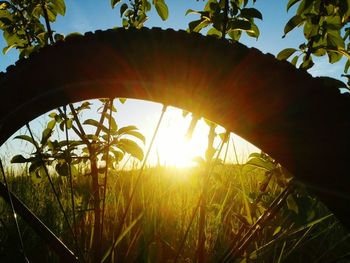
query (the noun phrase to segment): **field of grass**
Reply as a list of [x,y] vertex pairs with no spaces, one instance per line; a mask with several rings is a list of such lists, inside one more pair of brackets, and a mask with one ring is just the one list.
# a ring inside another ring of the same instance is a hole
[[[208,171],[205,167],[190,168],[154,167],[145,169],[141,175],[140,170],[134,169],[127,171],[109,171],[103,229],[102,246],[105,256],[110,252],[106,262],[219,262],[225,259],[231,262],[348,262],[350,248],[349,233],[338,223],[336,219],[317,199],[305,192],[302,185],[290,181],[282,174],[271,174],[261,169],[246,165],[218,165]],[[47,180],[34,178],[25,172],[21,173],[8,171],[9,188],[27,204],[52,231],[62,239],[72,250],[78,251]],[[87,260],[90,256],[93,228],[92,198],[90,186],[90,178],[78,172],[74,178],[75,224],[71,223],[78,240],[79,249]],[[9,206],[1,199],[0,208],[0,262],[19,262],[18,237]],[[19,216],[19,224],[24,244],[25,253],[31,262],[58,262],[57,257]],[[70,222],[73,222],[68,177],[53,176],[53,182]],[[120,235],[115,236],[123,221]],[[130,198],[134,188],[136,193]]]

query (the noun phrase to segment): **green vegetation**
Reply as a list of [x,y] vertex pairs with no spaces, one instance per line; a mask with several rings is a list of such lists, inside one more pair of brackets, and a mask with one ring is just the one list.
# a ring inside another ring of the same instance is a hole
[[[300,185],[284,200],[282,207],[276,211],[265,221],[261,221],[258,229],[253,238],[249,239],[245,249],[241,251],[237,248],[242,242],[244,234],[254,228],[254,224],[260,216],[272,211],[271,204],[282,192],[288,180],[281,174],[267,172],[263,169],[248,165],[217,165],[209,178],[206,198],[205,243],[205,262],[218,262],[225,252],[236,246],[236,257],[240,260],[256,262],[329,262],[338,260],[349,251],[348,234],[326,208],[313,197],[307,194]],[[116,243],[115,248],[110,255],[112,263],[117,259],[124,262],[173,262],[176,257],[178,262],[194,262],[197,256],[198,234],[200,219],[198,208],[203,182],[203,168],[165,168],[161,166],[145,170],[138,185],[136,185],[139,170],[123,171],[110,171],[107,189],[105,221],[102,242],[102,246],[105,256],[110,251],[111,243]],[[10,176],[10,187],[54,232],[60,236],[69,247],[74,247],[70,233],[47,180],[43,180],[38,183],[29,175],[23,172],[22,176]],[[82,174],[83,164],[74,178],[76,213],[76,229],[79,245],[88,257],[92,245],[94,218],[90,178]],[[9,207],[1,203],[2,243],[6,245],[1,252],[3,261],[10,261],[18,254],[16,232],[11,216],[4,211],[10,212]],[[24,222],[20,220],[27,256],[33,263],[45,257],[51,263],[55,257],[39,238]],[[68,177],[56,177],[54,183],[71,222],[72,219]],[[130,204],[123,230],[119,237],[115,236],[116,229],[121,223],[125,209]],[[136,186],[136,192],[132,202],[128,204],[130,194]],[[242,185],[240,179],[241,175],[244,179]],[[257,162],[252,157],[251,163]],[[248,207],[244,201],[248,199]],[[38,255],[38,247],[42,247]]]

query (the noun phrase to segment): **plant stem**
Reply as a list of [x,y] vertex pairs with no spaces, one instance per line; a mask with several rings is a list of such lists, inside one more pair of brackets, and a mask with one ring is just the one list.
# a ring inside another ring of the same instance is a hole
[[228,18],[229,4],[229,0],[225,0],[224,12],[223,25],[222,34],[221,39],[225,39],[227,27],[228,22]]
[[[107,138],[106,157],[106,167],[104,180],[103,185],[102,201],[101,224],[101,239],[102,241],[103,228],[104,222],[105,206],[105,202],[107,190],[107,179],[109,163],[110,160],[109,155],[110,146],[111,132],[111,123],[112,115],[113,103],[113,99],[110,99],[108,104],[106,101],[106,105],[109,105],[109,118],[108,123],[109,123],[108,130]],[[103,107],[107,109],[108,107]],[[103,122],[102,120],[101,127]]]
[[50,44],[53,44],[54,42],[53,36],[53,32],[52,32],[49,19],[47,9],[45,4],[45,0],[41,0],[41,5],[44,16],[44,18],[47,30],[49,36]]

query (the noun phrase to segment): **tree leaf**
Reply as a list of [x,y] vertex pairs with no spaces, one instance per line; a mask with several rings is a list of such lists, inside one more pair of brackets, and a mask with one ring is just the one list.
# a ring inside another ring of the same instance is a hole
[[14,44],[9,46],[8,46],[4,48],[3,49],[2,51],[5,56],[11,49],[16,47],[18,45]]
[[120,0],[111,0],[111,7],[113,8],[120,2],[122,1]]
[[26,135],[19,135],[13,138],[15,139],[19,139],[29,142],[35,146],[36,146],[36,142],[34,141],[33,140],[30,136]]
[[251,158],[244,166],[252,166],[263,169],[269,171],[273,170],[275,167],[276,166],[272,163],[268,161],[263,159],[264,158],[253,157],[255,158]]
[[247,30],[246,33],[251,37],[258,38],[260,34],[260,31],[256,24],[252,22],[251,25],[251,29]]
[[278,53],[277,58],[279,60],[286,60],[298,50],[294,48],[287,48]]
[[284,36],[289,32],[295,28],[296,27],[301,25],[301,24],[305,19],[299,15],[296,15],[294,16],[289,20],[285,26],[284,31]]
[[203,19],[199,24],[194,27],[192,31],[195,32],[199,32],[204,28],[208,26],[211,22],[207,19]]
[[297,204],[293,196],[291,195],[289,195],[286,200],[288,209],[295,212],[297,214],[299,213],[299,209]]
[[337,52],[329,51],[327,51],[328,59],[329,59],[329,63],[333,64],[334,63],[339,61],[340,59],[341,61],[342,56],[343,55]]
[[154,0],[154,4],[157,12],[159,16],[160,16],[163,21],[164,21],[168,18],[169,12],[168,7],[165,3],[164,0]]
[[122,17],[124,13],[128,8],[128,5],[125,3],[123,3],[120,8],[120,16]]
[[117,135],[121,135],[129,132],[134,130],[138,130],[138,128],[137,127],[133,125],[131,125],[123,127],[118,130]]
[[312,7],[314,2],[314,0],[302,0],[297,10],[297,15],[305,14],[310,13]]
[[222,34],[222,32],[221,32],[215,28],[214,27],[210,29],[207,33],[208,36],[216,36],[217,38],[221,38]]
[[251,22],[245,20],[241,20],[235,19],[236,20],[231,20],[228,24],[228,29],[231,30],[244,30],[244,31],[252,29]]
[[42,145],[46,145],[48,139],[51,137],[53,130],[49,128],[47,128],[42,132],[42,136],[41,143]]
[[350,62],[349,58],[346,62],[345,66],[344,67],[344,72],[347,73],[350,66]]
[[253,18],[261,19],[262,21],[263,17],[261,13],[261,12],[254,8],[244,8],[242,9],[241,10],[241,16],[248,19]]
[[65,162],[60,162],[56,164],[55,169],[57,173],[61,176],[68,176],[69,174],[69,165]]
[[303,59],[303,63],[300,66],[301,69],[307,70],[311,68],[314,64],[314,63],[311,56],[307,59],[306,58],[306,54]]
[[298,2],[302,0],[289,0],[288,4],[287,5],[287,13],[291,7]]
[[146,140],[145,136],[139,132],[137,131],[130,131],[124,134],[128,135],[133,136],[139,139],[145,144]]
[[66,8],[65,1],[63,0],[52,0],[51,3],[57,13],[63,16],[64,16],[66,12]]
[[297,64],[299,57],[297,54],[291,61],[291,64],[295,66],[297,66]]
[[341,36],[339,31],[335,31],[331,30],[333,31],[328,31],[326,37],[327,35],[327,45],[331,47],[336,47],[338,49],[339,47],[344,48],[345,44],[343,38]]
[[199,25],[202,21],[200,18],[199,20],[191,21],[188,26],[189,26],[189,31],[192,32],[194,31],[194,28],[196,28],[198,24]]
[[141,161],[143,160],[144,154],[142,148],[135,142],[129,139],[125,139],[123,138],[119,140],[118,141],[116,146],[124,152],[128,153],[132,156],[136,158]]
[[88,125],[95,126],[97,128],[101,129],[103,132],[108,133],[109,131],[109,129],[103,125],[102,125],[97,121],[93,119],[88,119],[83,122],[84,125]]
[[114,156],[116,161],[118,162],[122,161],[123,157],[124,157],[124,153],[120,151],[114,150],[111,149],[111,153],[112,152]]
[[15,156],[11,159],[11,163],[24,163],[28,162],[28,159],[27,159],[21,155],[17,155]]
[[248,158],[250,159],[251,158],[257,157],[258,158],[262,158],[262,157],[261,153],[253,152],[255,153],[251,153]]
[[192,9],[188,9],[185,14],[186,17],[188,14],[199,14],[201,13]]

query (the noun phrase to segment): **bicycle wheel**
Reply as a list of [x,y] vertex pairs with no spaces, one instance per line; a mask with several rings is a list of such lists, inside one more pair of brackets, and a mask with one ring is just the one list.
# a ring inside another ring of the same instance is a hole
[[34,54],[28,59],[20,61],[0,76],[0,85],[3,99],[0,108],[0,144],[27,122],[49,110],[68,103],[94,98],[107,97],[123,97],[149,100],[185,109],[210,119],[241,136],[271,155],[303,182],[330,208],[342,223],[349,227],[350,222],[348,202],[350,201],[347,171],[350,154],[350,117],[347,111],[350,106],[350,98],[348,94],[340,94],[338,87],[330,87],[320,78],[314,78],[304,71],[296,69],[287,62],[278,61],[271,55],[262,53],[255,49],[250,49],[238,43],[233,44],[209,37],[170,30],[151,29],[131,30],[117,29],[84,34],[86,36],[74,36]]

